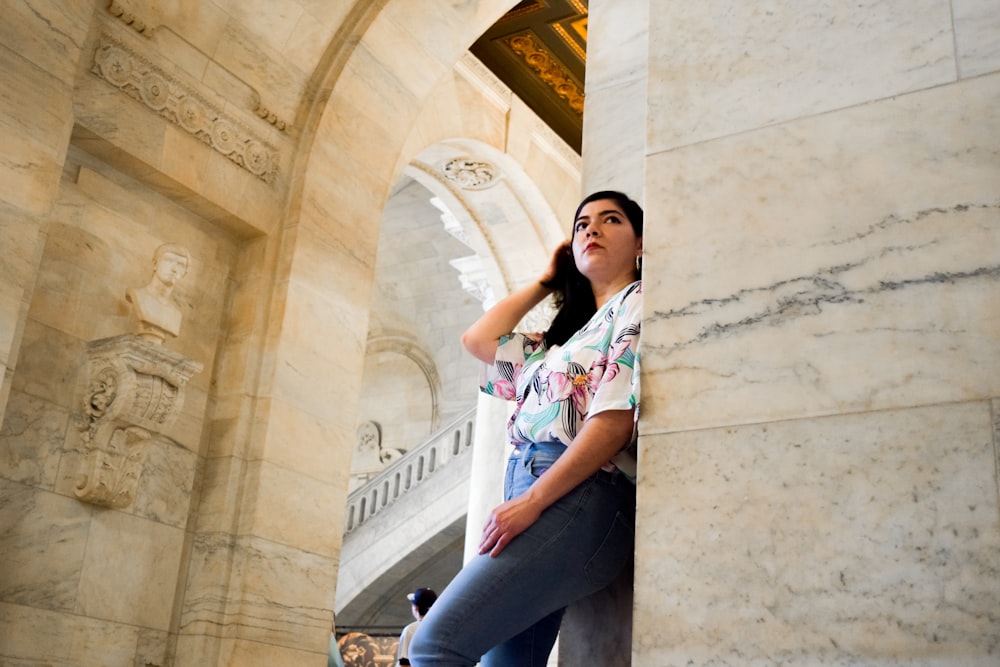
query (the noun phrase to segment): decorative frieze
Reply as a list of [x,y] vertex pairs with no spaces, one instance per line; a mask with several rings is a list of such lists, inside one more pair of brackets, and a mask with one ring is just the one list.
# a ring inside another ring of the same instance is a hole
[[278,162],[276,150],[266,142],[173,77],[151,63],[108,35],[103,35],[95,52],[93,66],[91,72],[200,140],[258,178],[268,183],[273,183],[277,174]]
[[261,118],[273,125],[278,129],[282,131],[286,130],[286,122],[278,117],[276,114],[258,103],[258,105],[255,109],[255,113]]

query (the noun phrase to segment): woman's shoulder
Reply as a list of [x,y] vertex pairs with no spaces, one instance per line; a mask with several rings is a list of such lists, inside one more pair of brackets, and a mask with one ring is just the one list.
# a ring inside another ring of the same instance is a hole
[[623,289],[614,301],[613,311],[612,315],[615,320],[635,321],[640,319],[642,315],[642,282],[640,280],[632,283]]
[[624,306],[625,304],[641,302],[642,294],[642,280],[637,280],[622,289],[618,296],[613,301]]

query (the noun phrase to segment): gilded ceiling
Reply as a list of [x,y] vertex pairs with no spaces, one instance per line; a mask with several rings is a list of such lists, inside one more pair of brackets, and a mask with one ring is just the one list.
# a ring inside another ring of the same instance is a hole
[[473,44],[471,51],[569,144],[579,153],[581,146],[588,12],[587,0],[524,0],[508,12]]

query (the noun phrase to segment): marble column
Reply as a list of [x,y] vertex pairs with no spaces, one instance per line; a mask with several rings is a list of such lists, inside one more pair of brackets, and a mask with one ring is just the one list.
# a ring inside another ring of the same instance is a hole
[[470,473],[470,489],[464,551],[464,562],[477,555],[482,532],[490,511],[503,500],[503,473],[509,449],[505,441],[506,425],[511,412],[511,404],[481,393],[477,400],[477,406],[472,465]]
[[[647,54],[649,0],[592,0],[589,5],[586,91],[583,142],[583,195],[600,190],[610,189],[623,191],[642,205],[644,201],[646,122]],[[617,665],[628,664],[632,640],[633,572],[631,566],[611,586],[569,607],[561,629],[559,645],[559,664],[568,666],[584,664]]]
[[647,51],[649,0],[593,0],[589,3],[585,109],[582,148],[582,197],[594,191],[609,189],[623,191],[642,205],[644,194],[646,127]]
[[646,667],[685,665],[996,665],[1000,651],[1000,510],[998,506],[996,413],[1000,371],[1000,132],[1000,59],[995,4],[974,1],[746,4],[653,1],[650,22],[643,399],[633,664]]

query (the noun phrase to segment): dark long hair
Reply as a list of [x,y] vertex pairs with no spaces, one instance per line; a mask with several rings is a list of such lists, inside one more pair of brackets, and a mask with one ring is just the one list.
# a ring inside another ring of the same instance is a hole
[[[563,344],[576,332],[585,325],[597,310],[593,292],[589,280],[577,269],[571,249],[557,258],[556,275],[552,280],[544,283],[545,287],[555,290],[554,297],[558,311],[545,335],[545,342],[547,346]],[[622,210],[629,221],[638,238],[643,236],[643,210],[638,204],[623,193],[616,191],[600,191],[587,196],[579,205],[573,218],[571,239],[575,233],[576,221],[583,207],[590,202],[604,199],[613,200]],[[641,266],[636,272],[636,279],[641,279]]]

